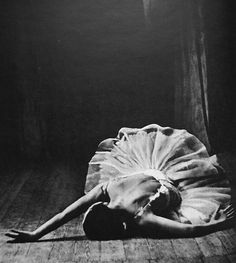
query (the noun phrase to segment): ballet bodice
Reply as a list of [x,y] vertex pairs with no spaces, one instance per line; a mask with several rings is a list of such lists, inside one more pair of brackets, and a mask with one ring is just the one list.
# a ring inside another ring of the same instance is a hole
[[152,207],[154,213],[158,214],[165,210],[169,205],[169,191],[166,187],[164,192],[163,190],[161,196],[157,194],[161,187],[163,187],[159,180],[149,173],[142,173],[130,175],[126,176],[118,177],[108,182],[106,189],[107,194],[108,198],[108,207],[112,209],[119,209],[124,210],[135,217],[146,205],[152,201]]

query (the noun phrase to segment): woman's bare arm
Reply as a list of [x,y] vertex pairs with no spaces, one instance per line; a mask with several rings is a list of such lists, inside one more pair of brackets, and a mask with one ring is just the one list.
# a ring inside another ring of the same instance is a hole
[[153,213],[149,212],[144,213],[143,215],[136,219],[138,224],[144,233],[150,234],[158,236],[161,233],[176,237],[191,237],[202,236],[211,233],[229,226],[234,223],[234,210],[231,205],[224,210],[217,211],[210,222],[205,224],[198,225],[186,224],[175,221],[169,219],[154,215]]
[[70,205],[61,212],[57,214],[38,228],[34,231],[32,232],[26,231],[12,230],[5,234],[7,235],[7,236],[15,239],[15,241],[31,241],[36,240],[40,238],[50,232],[56,229],[84,212],[93,204],[100,201],[103,201],[104,196],[102,186],[103,188],[103,184],[99,184],[88,193],[80,198],[76,201]]

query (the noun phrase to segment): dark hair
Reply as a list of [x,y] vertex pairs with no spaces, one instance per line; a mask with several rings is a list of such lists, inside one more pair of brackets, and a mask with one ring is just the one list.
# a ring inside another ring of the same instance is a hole
[[86,213],[84,219],[83,224],[83,228],[86,235],[89,239],[96,240],[103,240],[120,239],[125,237],[127,233],[127,224],[125,221],[124,216],[122,216],[122,212],[119,210],[109,208],[101,202],[100,202],[91,206]]

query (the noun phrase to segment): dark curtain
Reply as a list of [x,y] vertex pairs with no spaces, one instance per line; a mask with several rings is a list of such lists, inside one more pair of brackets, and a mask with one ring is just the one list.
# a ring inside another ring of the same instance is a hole
[[235,36],[236,31],[235,28],[235,0],[230,0],[226,1],[222,0],[201,0],[205,37],[206,35],[206,48],[207,70],[209,109],[209,137],[213,152],[235,152],[236,148],[236,142],[235,138],[236,130],[236,108],[235,103],[236,99],[235,84],[235,45],[236,47]]
[[180,48],[178,53],[176,53],[176,78],[175,101],[175,122],[177,127],[183,127],[198,137],[205,145],[210,152],[211,149],[209,139],[209,117],[208,94],[207,65],[206,58],[205,35],[203,22],[201,1],[194,1],[182,1],[180,12],[180,34],[179,38]]
[[177,74],[175,103],[176,107],[175,113],[177,126],[185,127],[196,135],[203,141],[211,153],[235,152],[235,141],[234,137],[236,133],[235,97],[233,76],[235,75],[235,30],[234,5],[233,1],[222,1],[224,0],[209,1],[205,0],[197,1],[192,0],[190,1],[182,1],[181,15],[180,34],[180,52],[177,52],[176,61],[177,61],[176,70]]
[[[218,152],[235,151],[235,145],[234,134],[236,133],[235,100],[235,92],[233,92],[235,69],[235,32],[234,5],[233,1],[215,0],[181,0],[177,1],[163,0],[143,0],[145,19],[146,17],[146,25],[148,29],[158,28],[157,22],[160,28],[167,19],[170,21],[169,26],[173,28],[173,49],[175,53],[173,60],[175,64],[175,127],[186,129],[197,136],[206,146],[209,152],[214,153]],[[161,19],[157,20],[158,15]]]

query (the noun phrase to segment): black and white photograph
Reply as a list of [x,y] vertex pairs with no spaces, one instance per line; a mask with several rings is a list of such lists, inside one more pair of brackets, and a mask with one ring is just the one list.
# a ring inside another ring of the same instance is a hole
[[0,263],[182,263],[236,263],[236,136],[235,47],[235,4],[233,0],[22,0],[12,0],[0,2],[0,179]]

